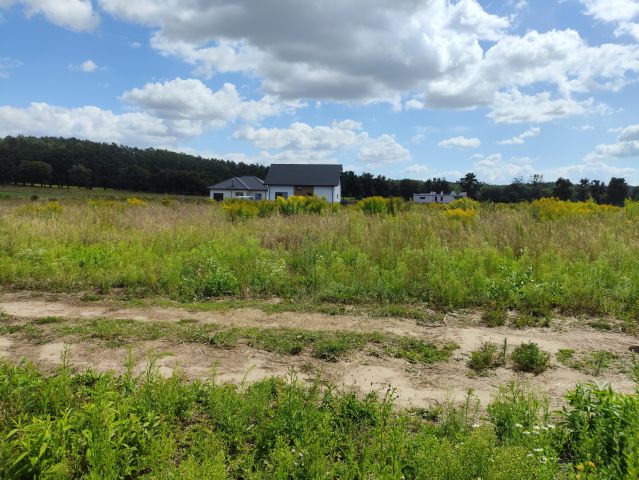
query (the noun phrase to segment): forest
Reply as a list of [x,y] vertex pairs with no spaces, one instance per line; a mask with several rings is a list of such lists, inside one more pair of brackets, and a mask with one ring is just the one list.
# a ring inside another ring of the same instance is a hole
[[[232,176],[253,175],[263,178],[269,168],[263,165],[204,158],[188,154],[153,148],[142,149],[114,144],[100,143],[72,138],[8,136],[0,140],[0,184],[50,185],[59,187],[106,188],[170,194],[208,195],[207,187]],[[394,179],[368,173],[357,174],[346,170],[342,176],[342,197],[358,199],[375,196],[411,198],[414,193],[432,192],[465,191],[474,199],[498,203],[513,203],[547,197],[555,197],[562,200],[584,201],[591,198],[598,203],[622,205],[626,198],[638,199],[639,187],[629,186],[624,178],[612,178],[608,184],[598,180],[582,179],[574,185],[569,179],[560,178],[554,182],[546,182],[542,175],[534,175],[527,179],[515,178],[508,185],[493,185],[481,183],[473,172],[456,181],[436,178],[426,180]]]

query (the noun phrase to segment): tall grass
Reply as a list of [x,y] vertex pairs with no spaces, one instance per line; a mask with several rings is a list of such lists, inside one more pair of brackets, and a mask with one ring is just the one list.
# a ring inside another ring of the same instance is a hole
[[588,478],[593,479],[631,478],[638,471],[636,425],[639,401],[636,395],[623,395],[595,387],[580,387],[569,395],[569,407],[555,420],[549,415],[546,402],[521,384],[503,387],[488,408],[488,413],[482,419],[471,394],[464,405],[445,404],[423,415],[394,408],[392,391],[381,397],[372,394],[363,399],[321,385],[319,381],[304,387],[292,372],[287,379],[269,379],[244,387],[182,381],[178,373],[167,379],[157,376],[152,360],[146,372],[136,377],[130,368],[120,377],[88,371],[73,375],[65,363],[54,376],[44,377],[31,365],[0,362],[0,479],[115,479],[134,478],[157,479],[274,479],[350,478],[495,480]]
[[332,208],[314,213],[284,212],[269,217],[229,218],[220,205],[174,201],[102,201],[64,200],[52,204],[12,200],[0,202],[0,285],[16,288],[59,290],[93,289],[102,293],[118,287],[138,295],[163,295],[184,300],[196,300],[220,296],[248,297],[277,296],[335,302],[423,302],[440,309],[480,306],[547,312],[554,308],[569,312],[619,315],[635,320],[639,315],[639,225],[634,202],[620,208],[546,200],[521,205],[458,205],[451,209],[415,205],[410,211],[395,205],[392,214],[368,215],[357,206]]

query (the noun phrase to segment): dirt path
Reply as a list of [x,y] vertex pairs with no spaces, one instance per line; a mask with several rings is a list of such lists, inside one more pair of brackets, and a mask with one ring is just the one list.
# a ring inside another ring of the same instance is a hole
[[[498,387],[519,375],[509,369],[501,368],[489,377],[471,377],[466,362],[469,353],[487,340],[501,343],[505,337],[511,347],[530,340],[538,343],[542,349],[554,354],[560,349],[589,350],[605,350],[622,357],[629,357],[639,344],[638,338],[619,333],[598,331],[569,320],[554,320],[552,328],[517,330],[505,327],[487,328],[479,325],[477,314],[449,314],[443,323],[435,325],[423,325],[414,320],[397,318],[372,318],[361,315],[331,315],[288,312],[269,315],[258,309],[239,309],[222,312],[206,312],[175,308],[122,308],[109,304],[35,299],[19,294],[0,294],[0,311],[25,320],[54,316],[70,319],[102,318],[129,319],[146,322],[194,319],[201,323],[214,323],[227,326],[283,327],[318,330],[382,331],[398,335],[424,338],[434,341],[453,341],[460,346],[450,361],[429,366],[410,363],[401,359],[379,358],[360,351],[344,360],[333,363],[322,362],[308,355],[282,356],[241,346],[226,350],[202,344],[175,344],[164,340],[135,343],[134,350],[137,371],[143,371],[150,355],[160,355],[157,364],[162,374],[170,375],[177,366],[188,378],[209,378],[214,370],[218,381],[235,383],[250,382],[274,375],[285,375],[292,367],[301,378],[310,378],[320,374],[322,378],[362,393],[373,391],[384,393],[390,386],[396,389],[399,405],[425,406],[449,398],[461,401],[470,387],[485,405]],[[91,367],[101,371],[124,369],[129,348],[108,348],[98,341],[87,341],[65,344],[70,339],[56,339],[43,345],[36,345],[17,335],[0,336],[0,356],[15,360],[26,357],[47,370],[59,364],[62,352],[66,347],[71,364],[79,368]],[[560,365],[553,358],[553,367],[538,377],[526,376],[557,404],[565,392],[577,383],[592,380],[586,374]],[[632,391],[635,386],[626,374],[617,371],[598,376],[597,381],[607,381],[620,391]]]

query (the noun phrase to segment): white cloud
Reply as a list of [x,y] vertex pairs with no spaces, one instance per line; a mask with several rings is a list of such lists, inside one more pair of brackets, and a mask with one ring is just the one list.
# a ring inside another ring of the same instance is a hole
[[391,135],[383,134],[378,137],[371,137],[367,132],[363,131],[360,123],[352,120],[345,120],[329,125],[312,126],[301,122],[295,122],[288,128],[257,128],[245,125],[234,133],[234,138],[252,142],[257,148],[262,149],[258,157],[259,161],[266,163],[278,162],[287,163],[312,163],[335,162],[343,153],[356,152],[356,159],[367,166],[374,167],[383,164],[403,162],[411,158],[410,152]]
[[100,19],[98,14],[93,9],[91,0],[0,0],[0,8],[7,8],[14,4],[23,5],[26,16],[42,15],[53,24],[76,31],[91,31],[95,29],[99,23]]
[[479,138],[469,138],[462,136],[456,136],[458,137],[453,137],[443,140],[438,143],[438,146],[442,148],[457,148],[464,149],[473,148],[477,148],[481,146],[481,142]]
[[498,144],[503,145],[520,145],[525,143],[525,139],[534,137],[538,136],[541,131],[540,127],[531,127],[531,128],[520,134],[509,139],[497,142]]
[[145,113],[129,113],[118,115],[109,110],[105,110],[92,106],[69,108],[54,106],[44,103],[31,103],[27,108],[19,108],[7,106],[0,107],[0,136],[25,134],[23,135],[77,137],[102,142],[113,142],[139,146],[160,146],[173,144],[184,137],[178,129],[172,127],[169,123]]
[[639,1],[635,0],[581,0],[581,3],[586,7],[585,14],[589,15],[602,22],[616,24],[617,28],[614,34],[618,35],[629,34],[639,39],[639,24],[633,22],[639,15]]
[[550,92],[541,92],[534,95],[526,95],[517,90],[497,94],[495,100],[492,111],[487,116],[497,123],[518,123],[527,122],[540,123],[575,115],[583,115],[593,108],[594,100],[591,99],[581,102],[566,98],[552,99]]
[[22,62],[8,57],[0,57],[0,78],[9,78],[9,70],[22,66]]
[[596,162],[608,159],[615,159],[633,157],[639,157],[639,124],[629,126],[620,130],[617,138],[617,142],[612,144],[601,144],[596,146],[593,152],[591,152],[584,157],[585,162]]
[[69,69],[75,71],[79,71],[87,73],[93,73],[100,69],[96,63],[92,59],[87,59],[87,60],[77,65],[69,65]]
[[257,101],[242,98],[233,84],[226,83],[217,91],[212,90],[198,79],[185,79],[177,78],[173,80],[161,83],[148,83],[141,88],[136,88],[125,92],[119,97],[122,101],[136,106],[160,118],[197,122],[208,128],[218,128],[239,119],[250,122],[256,122],[266,117],[292,112],[303,105],[298,102],[281,102],[271,96],[265,96]]
[[501,154],[497,153],[485,156],[481,155],[472,156],[475,161],[472,169],[478,176],[482,180],[491,183],[509,183],[514,177],[528,177],[533,174],[538,172],[534,167],[531,160],[527,158],[517,159],[512,159],[509,161],[504,161]]

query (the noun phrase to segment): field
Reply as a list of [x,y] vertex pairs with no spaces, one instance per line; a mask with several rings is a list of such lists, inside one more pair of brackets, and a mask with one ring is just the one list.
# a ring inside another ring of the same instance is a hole
[[127,195],[88,199],[71,193],[53,201],[13,195],[0,200],[0,396],[0,478],[493,478],[637,478],[639,465],[638,329],[639,315],[639,205],[630,201],[622,208],[544,199],[521,205],[481,205],[466,200],[449,207],[428,207],[375,199],[342,208],[296,199],[276,205],[216,204],[205,200]]

